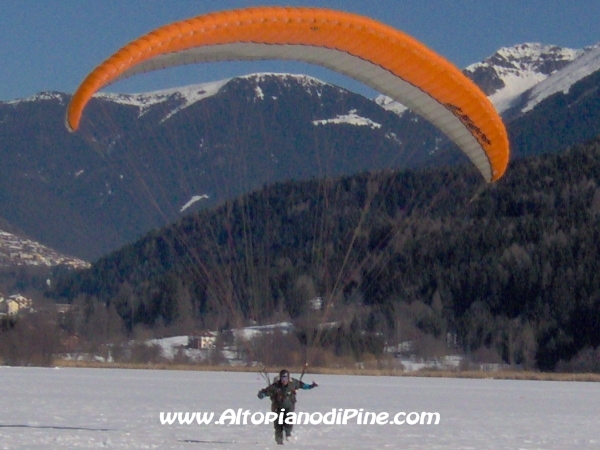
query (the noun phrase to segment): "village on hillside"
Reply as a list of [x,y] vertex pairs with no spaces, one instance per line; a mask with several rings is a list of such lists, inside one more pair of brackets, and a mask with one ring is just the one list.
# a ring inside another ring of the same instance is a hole
[[90,264],[79,259],[63,255],[37,242],[22,238],[13,234],[0,230],[0,266],[51,266],[64,265],[69,266],[75,269],[88,268]]

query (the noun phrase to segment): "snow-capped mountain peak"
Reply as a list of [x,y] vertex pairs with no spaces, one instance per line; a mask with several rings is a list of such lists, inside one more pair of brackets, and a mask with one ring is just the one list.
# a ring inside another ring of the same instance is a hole
[[[254,83],[255,89],[256,100],[265,100],[265,89],[271,92],[270,98],[275,101],[278,97],[277,92],[282,93],[292,87],[303,89],[311,96],[321,98],[325,88],[333,88],[342,91],[343,89],[339,87],[310,76],[302,74],[260,72],[238,77],[236,78]],[[268,88],[266,84],[276,82],[279,88],[274,91]]]
[[499,112],[503,112],[510,108],[519,96],[581,56],[585,50],[580,50],[536,43],[524,43],[509,47],[501,48],[495,53],[481,62],[473,64],[464,69],[465,74],[471,78],[488,96]]
[[[169,101],[176,101],[178,106],[163,118],[163,122],[184,109],[203,99],[216,95],[219,91],[233,79],[228,78],[222,80],[143,93],[126,94],[100,93],[96,94],[95,98],[101,99],[139,108],[139,116],[144,115],[152,106]],[[271,79],[276,78],[285,86],[292,82],[305,88],[310,92],[320,96],[319,89],[328,84],[311,76],[282,73],[268,73],[255,73],[234,78],[256,82],[256,93],[257,99],[263,99],[264,95],[259,85]]]
[[[179,101],[179,106],[171,112],[171,115],[205,98],[215,95],[230,79],[226,79],[218,81],[168,89],[149,92],[145,93],[125,94],[103,93],[99,93],[94,96],[97,98],[102,99],[125,105],[133,106],[139,108],[141,117],[151,106],[175,99]],[[165,120],[169,117],[165,117]]]
[[528,93],[528,101],[521,111],[526,112],[532,110],[535,106],[546,98],[558,92],[568,93],[572,85],[576,82],[600,69],[600,44],[584,49],[584,53],[566,68],[554,74],[538,84]]
[[551,45],[546,45],[539,43],[524,43],[510,47],[504,47],[499,50],[486,61],[499,66],[503,65],[508,68],[524,69],[528,67],[534,70],[547,74],[555,70],[558,62],[563,61],[569,62],[581,55],[582,50],[578,50]]
[[250,80],[260,83],[267,81],[274,78],[278,78],[285,85],[291,81],[308,88],[325,86],[329,84],[316,78],[306,75],[301,74],[281,73],[263,72],[259,72],[238,77],[238,78]]
[[68,99],[67,95],[63,93],[54,91],[45,91],[36,94],[32,96],[21,99],[17,99],[6,102],[6,104],[12,105],[16,105],[22,103],[28,103],[33,102],[53,100],[57,100],[61,104],[65,104]]
[[[526,112],[548,96],[560,91],[566,92],[572,84],[600,69],[600,44],[582,49],[575,49],[538,43],[524,43],[508,47],[503,47],[483,61],[469,65],[462,72],[476,83],[489,98],[499,112],[503,113],[515,106],[524,104],[523,95],[527,92],[529,100],[522,112]],[[401,103],[381,94],[373,100],[383,108],[400,114],[407,110]]]

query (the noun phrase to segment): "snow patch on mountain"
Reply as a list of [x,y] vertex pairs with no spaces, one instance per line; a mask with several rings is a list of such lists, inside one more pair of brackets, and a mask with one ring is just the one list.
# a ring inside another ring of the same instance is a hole
[[532,72],[527,72],[521,74],[517,73],[506,76],[503,79],[505,84],[504,88],[488,97],[495,107],[497,111],[501,113],[509,109],[520,95],[547,78],[544,74]]
[[600,70],[600,43],[587,49],[585,53],[565,68],[549,77],[535,86],[528,95],[529,98],[525,106],[522,110],[524,113],[532,110],[538,104],[545,99],[554,94],[560,92],[567,94],[573,84],[599,70]]
[[181,207],[180,212],[183,212],[195,203],[203,199],[208,199],[209,197],[208,195],[204,194],[200,195],[191,196],[193,197]]
[[264,93],[261,88],[260,86],[256,86],[255,89],[256,97],[259,99],[263,100],[264,98]]
[[277,330],[284,334],[290,333],[294,331],[294,325],[290,322],[282,322],[278,323],[265,325],[258,325],[235,329],[231,330],[236,338],[241,339],[248,341],[252,339],[265,333],[272,333]]
[[347,124],[359,126],[367,126],[373,129],[381,128],[381,124],[375,122],[370,119],[360,116],[356,114],[357,110],[351,110],[349,114],[343,115],[339,115],[332,119],[314,120],[312,123],[317,126],[319,125],[336,124]]
[[408,109],[408,108],[401,103],[387,96],[383,95],[378,95],[374,100],[376,104],[377,104],[386,110],[393,112],[400,115]]

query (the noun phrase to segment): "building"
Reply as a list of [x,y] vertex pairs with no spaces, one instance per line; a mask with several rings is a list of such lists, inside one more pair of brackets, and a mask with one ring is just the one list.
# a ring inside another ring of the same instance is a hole
[[216,341],[217,334],[216,332],[204,331],[204,332],[188,337],[188,348],[199,349],[214,349]]
[[19,294],[14,294],[6,297],[0,293],[0,314],[5,315],[16,315],[22,312],[32,312],[32,300],[23,296]]

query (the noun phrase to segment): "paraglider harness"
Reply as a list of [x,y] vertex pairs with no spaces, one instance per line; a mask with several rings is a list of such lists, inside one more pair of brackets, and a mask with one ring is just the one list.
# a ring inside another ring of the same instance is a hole
[[[288,386],[283,386],[278,388],[275,395],[271,399],[273,403],[272,408],[274,412],[279,410],[280,406],[285,402],[286,396],[285,390]],[[274,378],[272,383],[269,376],[265,366],[263,365],[261,369],[261,375],[266,381],[268,386],[269,386],[273,383],[276,383],[280,381],[280,377],[279,375]],[[296,394],[297,388],[292,386],[288,384],[289,388],[289,393],[288,398],[294,406],[296,402]],[[298,380],[301,382],[307,368],[308,364],[306,362]],[[291,374],[288,371],[287,374],[290,384],[292,381]]]

